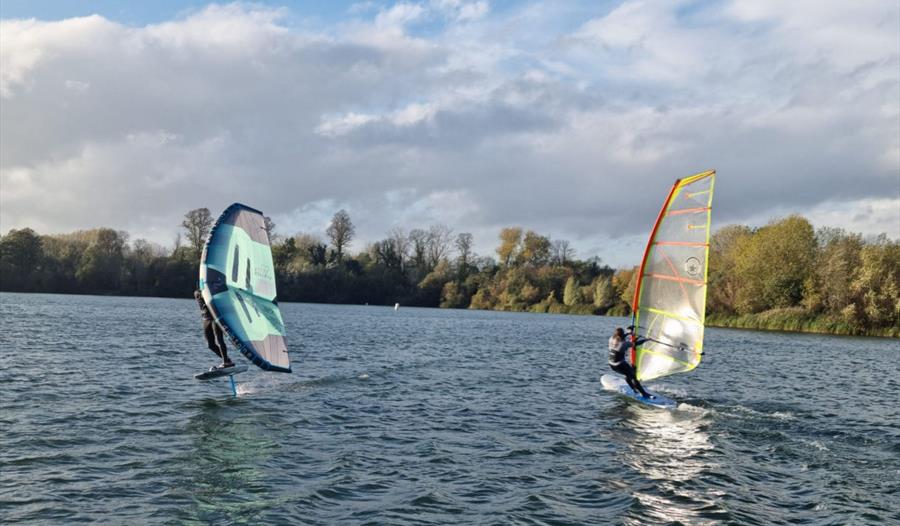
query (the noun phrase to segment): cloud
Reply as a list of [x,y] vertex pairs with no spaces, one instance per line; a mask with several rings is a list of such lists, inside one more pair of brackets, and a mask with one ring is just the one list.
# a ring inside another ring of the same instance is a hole
[[474,21],[484,18],[488,13],[490,9],[488,2],[484,1],[472,1],[468,2],[460,0],[432,0],[431,5],[436,9],[452,19],[459,22]]
[[213,5],[163,23],[133,28],[98,15],[57,21],[2,20],[0,30],[0,230],[29,226],[48,233],[105,225],[170,244],[185,211],[204,206],[215,211],[240,200],[271,214],[282,234],[320,229],[338,208],[347,208],[359,230],[358,249],[398,225],[408,229],[440,222],[475,234],[478,252],[491,253],[500,227],[516,224],[572,241],[582,258],[596,254],[619,265],[638,258],[650,224],[673,179],[715,167],[718,171],[715,223],[754,222],[789,213],[807,214],[818,224],[840,225],[845,216],[859,232],[892,231],[900,196],[900,34],[900,7],[878,3],[817,2],[815,7],[773,1],[673,2],[624,1],[613,6],[535,3],[495,8],[486,2],[437,0],[389,4],[362,3],[350,8],[346,19],[313,29],[289,24],[293,12],[250,4]]

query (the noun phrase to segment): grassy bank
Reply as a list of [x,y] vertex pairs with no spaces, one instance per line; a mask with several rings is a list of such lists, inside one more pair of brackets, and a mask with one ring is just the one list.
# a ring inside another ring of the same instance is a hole
[[[749,315],[708,314],[706,318],[706,326],[713,327],[768,331],[781,331],[850,336],[887,337],[900,338],[900,327],[875,328],[877,329],[854,326],[844,320],[834,316],[812,314],[801,308],[780,308]],[[622,303],[604,312],[592,306],[582,305],[567,306],[561,303],[552,303],[548,305],[543,302],[530,306],[520,306],[520,308],[492,309],[509,311],[577,315],[600,315],[626,317],[631,315],[630,309]]]
[[743,315],[709,314],[706,319],[706,326],[758,330],[769,330],[855,336],[900,337],[900,327],[867,328],[856,326],[836,316],[820,315],[810,313],[801,308],[783,308],[765,311],[760,313]]

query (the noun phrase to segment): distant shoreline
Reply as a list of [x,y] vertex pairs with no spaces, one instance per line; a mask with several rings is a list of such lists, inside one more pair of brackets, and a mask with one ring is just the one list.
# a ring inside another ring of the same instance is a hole
[[[828,316],[792,316],[784,314],[784,309],[775,309],[764,313],[745,315],[732,315],[712,314],[707,316],[706,327],[767,332],[782,332],[800,334],[813,334],[833,336],[891,338],[900,338],[900,327],[890,327],[878,329],[853,329]],[[605,313],[587,312],[583,310],[559,311],[505,310],[443,307],[437,306],[408,305],[405,307],[430,308],[442,310],[475,310],[489,312],[512,312],[538,314],[557,314],[577,316],[626,317],[631,315],[626,313]],[[180,299],[191,300],[191,296],[146,296],[117,294],[36,292],[0,291],[3,294],[44,294],[68,296],[84,296],[162,299]],[[368,304],[285,300],[283,303],[305,303],[317,305],[347,305],[392,307],[394,304]]]
[[867,328],[852,328],[845,323],[832,317],[804,315],[786,316],[782,315],[779,309],[756,314],[738,315],[732,315],[712,314],[707,317],[706,326],[711,327],[750,330],[769,332],[784,332],[846,336],[894,338],[900,338],[900,327],[884,327],[875,329]]

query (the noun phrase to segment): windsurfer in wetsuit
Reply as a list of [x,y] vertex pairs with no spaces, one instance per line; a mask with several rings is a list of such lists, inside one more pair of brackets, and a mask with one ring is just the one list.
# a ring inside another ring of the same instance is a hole
[[[636,378],[636,374],[633,367],[626,358],[627,351],[631,349],[632,345],[631,339],[627,337],[625,332],[620,326],[609,339],[608,346],[609,351],[608,360],[611,369],[616,372],[625,376],[626,382],[634,391],[639,392],[646,398],[652,398],[654,396],[647,393]],[[647,340],[643,338],[638,338],[635,343],[640,344]]]
[[220,326],[215,323],[207,305],[200,291],[195,289],[194,296],[200,308],[204,332],[205,337],[209,348],[218,356],[222,358],[223,362],[218,368],[224,368],[233,367],[234,363],[228,358],[223,332]]

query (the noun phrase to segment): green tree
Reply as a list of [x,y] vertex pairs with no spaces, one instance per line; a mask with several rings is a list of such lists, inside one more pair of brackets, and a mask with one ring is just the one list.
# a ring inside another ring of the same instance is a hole
[[309,263],[315,266],[320,266],[324,267],[328,263],[327,246],[323,243],[315,243],[307,246],[307,255]]
[[75,276],[87,292],[113,292],[119,290],[124,257],[123,251],[127,240],[126,235],[107,228],[101,228],[96,231],[94,240],[89,244],[82,257]]
[[42,243],[45,255],[42,281],[47,292],[71,293],[80,292],[79,283],[75,276],[83,255],[89,243],[89,238],[77,234],[65,234],[67,235],[42,236]]
[[809,222],[800,216],[790,216],[760,229],[752,236],[740,239],[734,275],[740,284],[736,297],[736,309],[740,314],[759,312],[768,309],[799,305],[803,297],[804,285],[812,274],[816,249],[815,233]]
[[400,255],[396,249],[396,244],[390,239],[386,239],[372,244],[370,249],[373,259],[376,263],[386,267],[400,269],[402,264],[402,260]]
[[160,256],[163,251],[161,247],[143,239],[135,240],[130,248],[126,246],[123,264],[121,283],[121,291],[126,294],[139,295],[152,295],[154,291],[150,269],[154,259]]
[[38,274],[43,257],[43,244],[41,239],[30,227],[19,230],[12,230],[0,240],[0,290],[17,291],[28,291],[34,288],[34,276]]
[[201,255],[202,249],[211,228],[213,224],[214,220],[208,208],[199,208],[186,212],[182,225],[186,232],[188,240],[198,260]]

